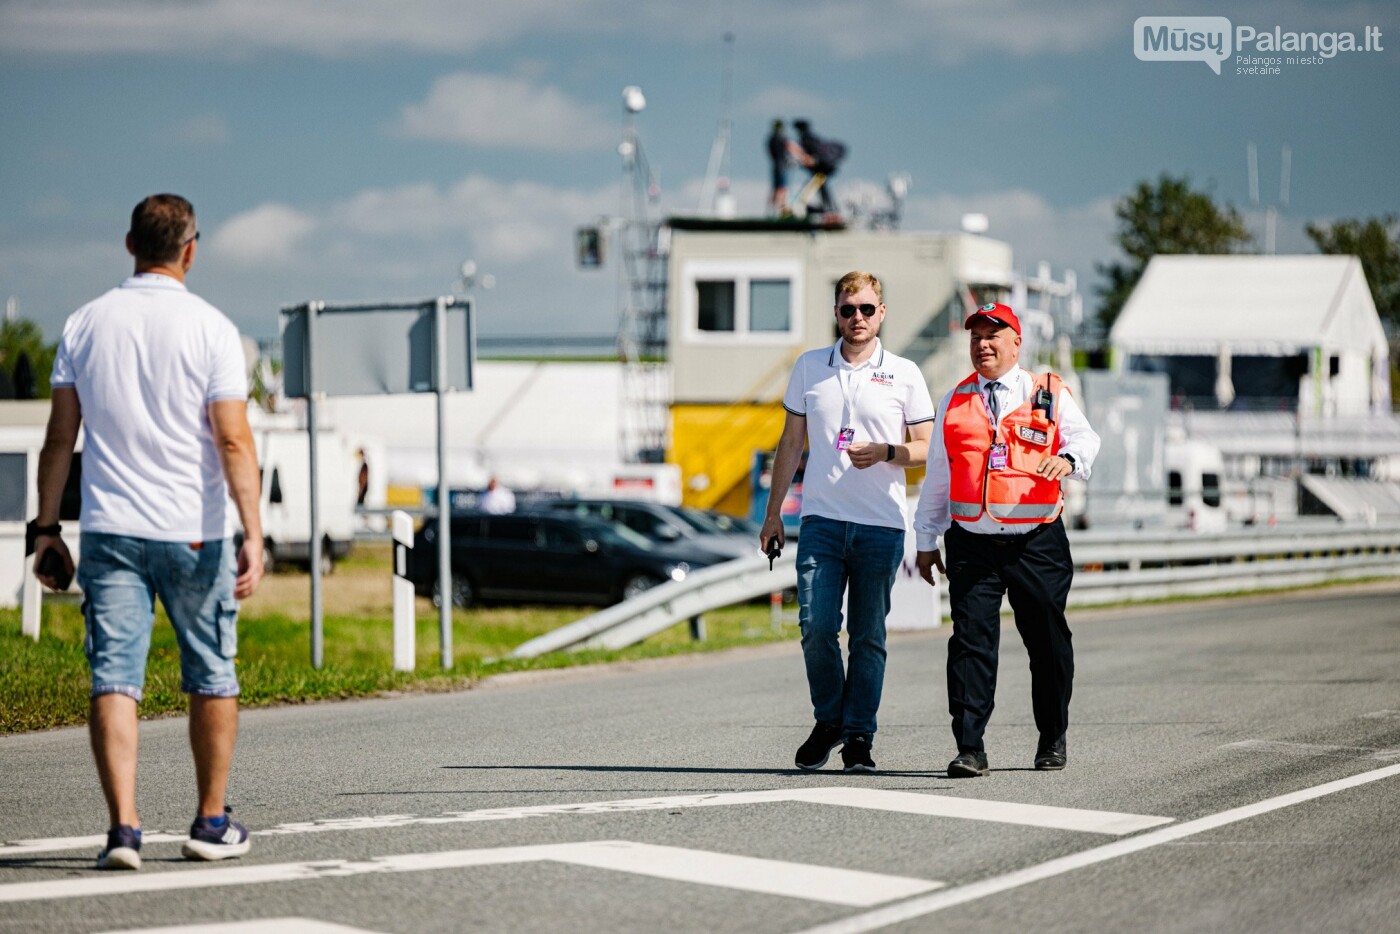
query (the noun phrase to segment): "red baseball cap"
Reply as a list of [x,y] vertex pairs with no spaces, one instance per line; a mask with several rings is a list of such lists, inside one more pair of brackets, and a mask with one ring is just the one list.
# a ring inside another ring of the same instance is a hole
[[1018,317],[1010,307],[1001,303],[988,303],[981,306],[966,319],[964,327],[969,330],[978,320],[987,320],[995,322],[1000,325],[1012,328],[1017,334],[1021,335],[1021,327]]

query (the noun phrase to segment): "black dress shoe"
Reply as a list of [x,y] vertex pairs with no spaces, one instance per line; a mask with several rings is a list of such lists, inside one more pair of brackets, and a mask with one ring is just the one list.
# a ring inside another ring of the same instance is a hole
[[1043,739],[1037,750],[1034,761],[1035,769],[1043,771],[1060,770],[1065,767],[1067,760],[1065,736],[1061,735],[1057,740],[1047,743]]
[[958,756],[949,763],[947,773],[950,778],[961,778],[987,776],[990,772],[986,752],[961,751]]

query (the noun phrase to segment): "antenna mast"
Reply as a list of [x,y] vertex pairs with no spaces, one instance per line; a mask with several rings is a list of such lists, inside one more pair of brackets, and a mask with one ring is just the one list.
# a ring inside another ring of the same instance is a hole
[[666,227],[653,215],[661,190],[646,158],[636,126],[636,116],[647,105],[640,87],[630,86],[622,91],[625,116],[623,138],[618,150],[623,162],[623,177],[618,276],[619,326],[616,349],[623,368],[621,409],[619,423],[619,456],[624,463],[661,463],[664,459],[669,416],[669,370],[666,364],[665,304],[667,253]]
[[710,156],[697,210],[701,213],[713,213],[719,216],[730,217],[735,213],[733,196],[730,190],[730,145],[732,122],[733,53],[735,36],[731,29],[723,34],[724,49],[722,63],[721,98],[721,116]]

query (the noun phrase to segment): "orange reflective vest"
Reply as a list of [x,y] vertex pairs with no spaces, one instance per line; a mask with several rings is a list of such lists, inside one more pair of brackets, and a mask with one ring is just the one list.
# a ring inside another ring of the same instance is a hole
[[[974,522],[985,512],[1000,523],[1046,523],[1054,521],[1064,507],[1060,482],[1047,480],[1034,472],[1042,460],[1058,451],[1058,416],[1063,385],[1059,377],[1051,373],[1037,378],[1034,390],[1021,406],[1003,415],[999,426],[994,429],[975,372],[953,390],[942,429],[950,468],[951,515],[955,519]],[[1006,444],[1006,467],[992,469],[991,457],[993,444]]]

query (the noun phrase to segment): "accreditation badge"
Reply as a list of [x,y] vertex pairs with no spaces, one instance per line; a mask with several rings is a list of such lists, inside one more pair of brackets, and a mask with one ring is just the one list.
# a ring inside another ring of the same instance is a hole
[[1004,443],[996,443],[991,445],[990,449],[989,470],[1001,470],[1006,469],[1008,462],[1008,446]]
[[837,451],[848,451],[852,445],[854,436],[854,428],[844,428],[839,431],[835,446]]

